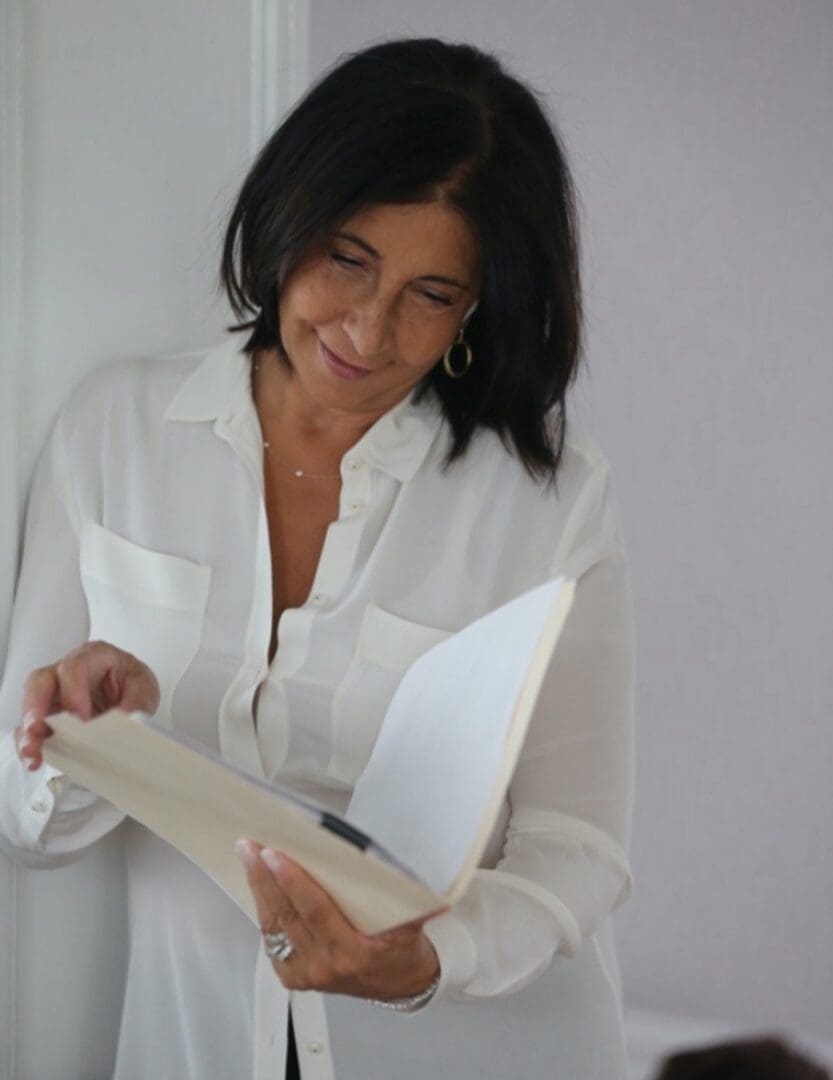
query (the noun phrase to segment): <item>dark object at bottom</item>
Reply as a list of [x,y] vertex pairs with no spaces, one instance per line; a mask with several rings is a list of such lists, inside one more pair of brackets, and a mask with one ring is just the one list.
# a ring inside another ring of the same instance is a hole
[[288,1029],[287,1048],[286,1071],[285,1076],[287,1080],[300,1080],[300,1074],[297,1054],[297,1050],[292,1020],[291,1009],[288,1016]]
[[681,1051],[667,1058],[655,1080],[829,1080],[829,1072],[789,1046],[777,1036],[773,1036],[723,1043]]

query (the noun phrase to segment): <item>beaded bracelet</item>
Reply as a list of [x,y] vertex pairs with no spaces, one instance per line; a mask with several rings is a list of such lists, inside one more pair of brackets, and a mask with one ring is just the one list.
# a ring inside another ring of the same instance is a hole
[[428,1002],[434,994],[439,984],[440,978],[438,974],[431,983],[422,991],[410,997],[390,1000],[367,999],[370,1005],[398,1012],[412,1012]]

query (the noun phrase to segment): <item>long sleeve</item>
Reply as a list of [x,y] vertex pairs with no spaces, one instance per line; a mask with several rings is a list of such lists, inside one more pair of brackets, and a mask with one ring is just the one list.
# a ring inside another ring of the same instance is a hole
[[52,663],[89,638],[87,606],[79,574],[78,513],[74,504],[60,416],[37,465],[28,505],[22,563],[13,607],[7,656],[0,692],[0,848],[10,857],[31,866],[56,866],[73,859],[120,822],[124,816],[108,803],[68,781],[66,776],[44,763],[35,773],[26,769],[17,756],[12,732],[20,721],[24,680],[33,669]]
[[464,897],[451,911],[426,923],[425,931],[437,950],[442,977],[433,1003],[445,997],[468,1001],[512,993],[530,983],[548,967],[556,954],[572,957],[584,939],[630,894],[631,877],[627,859],[633,796],[633,644],[631,598],[625,557],[610,501],[605,473],[584,494],[562,538],[551,572],[577,579],[575,601],[547,678],[509,791],[510,814],[502,856],[494,869],[479,869]]

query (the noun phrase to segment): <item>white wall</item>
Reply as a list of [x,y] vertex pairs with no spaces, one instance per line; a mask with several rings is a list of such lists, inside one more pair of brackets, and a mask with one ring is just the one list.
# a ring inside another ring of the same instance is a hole
[[[3,648],[22,506],[34,461],[60,403],[83,373],[109,359],[189,350],[215,341],[232,313],[213,295],[223,224],[251,155],[293,91],[292,82],[306,77],[303,0],[148,0],[138,3],[103,0],[0,0],[1,117],[0,268],[0,344],[2,469],[0,473],[0,656]],[[124,970],[124,902],[117,843],[109,839],[80,864],[46,874],[14,870],[0,855],[0,1080],[64,1080],[111,1076]],[[299,45],[289,63],[288,45]]]
[[86,0],[65,4],[47,0],[27,0],[25,41],[24,148],[26,175],[24,314],[27,367],[25,410],[31,421],[23,436],[27,452],[39,446],[47,424],[79,373],[112,358],[198,347],[213,340],[225,317],[211,302],[221,220],[249,152],[249,2],[245,0],[147,0],[141,4]]
[[514,69],[548,95],[566,138],[584,203],[590,375],[581,387],[579,416],[612,460],[630,552],[638,622],[639,795],[634,827],[635,892],[617,919],[628,1004],[725,1019],[740,1027],[772,1027],[833,1038],[833,847],[828,836],[833,814],[833,682],[830,674],[833,510],[829,478],[833,452],[833,361],[829,295],[833,276],[833,7],[828,0],[706,0],[569,0],[541,4],[540,0],[386,0],[314,0],[311,11],[311,71],[316,74],[339,54],[382,36],[434,35],[497,48]]

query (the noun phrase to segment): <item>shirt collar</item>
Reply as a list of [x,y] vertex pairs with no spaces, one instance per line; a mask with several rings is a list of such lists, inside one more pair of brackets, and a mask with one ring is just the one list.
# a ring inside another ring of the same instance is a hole
[[[241,338],[235,334],[209,350],[178,390],[165,411],[165,420],[185,422],[219,421],[227,422],[248,417],[256,420],[256,412],[251,394],[250,358],[243,352]],[[369,464],[403,482],[412,478],[424,460],[442,425],[443,416],[439,402],[430,398],[418,405],[414,400],[416,390],[378,419],[344,457],[364,457]]]
[[241,351],[239,338],[230,338],[210,349],[182,384],[169,404],[164,415],[166,420],[192,422],[229,419],[233,415],[243,412],[248,404],[253,405],[249,383],[249,358]]

